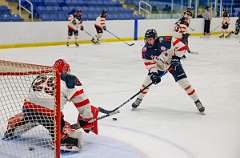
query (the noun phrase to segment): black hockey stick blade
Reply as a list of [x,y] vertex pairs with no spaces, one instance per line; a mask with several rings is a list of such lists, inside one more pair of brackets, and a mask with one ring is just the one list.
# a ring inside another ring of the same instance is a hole
[[129,46],[132,46],[136,43],[128,43]]
[[[111,116],[115,114],[120,113],[120,111],[118,110],[115,111],[108,114],[106,114],[95,119],[90,120],[88,123],[92,123],[98,120],[100,120]],[[76,129],[76,130],[81,128],[79,124],[77,123],[73,124],[71,124],[71,128]]]
[[132,46],[136,43],[129,43],[125,42],[119,37],[110,31],[108,30],[106,30],[106,31],[120,41],[128,45],[128,46]]
[[112,110],[108,110],[101,107],[97,108],[100,110],[98,111],[105,114],[109,114],[113,112]]

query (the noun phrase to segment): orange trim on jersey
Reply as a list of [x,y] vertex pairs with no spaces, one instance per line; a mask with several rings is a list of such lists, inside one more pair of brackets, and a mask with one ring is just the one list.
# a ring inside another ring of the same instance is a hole
[[86,105],[90,103],[89,99],[85,99],[85,100],[78,103],[74,103],[74,104],[76,107],[77,108],[81,108],[81,107]]
[[147,66],[152,65],[157,63],[155,62],[145,62],[143,63]]
[[70,100],[77,96],[79,96],[83,94],[84,92],[82,88],[81,90],[79,90],[73,94],[73,95]]
[[173,47],[174,46],[180,42],[181,40],[177,38],[173,43]]
[[148,93],[143,91],[141,93],[145,95],[146,94]]
[[186,45],[180,48],[176,50],[179,51],[187,50],[188,46]]
[[189,93],[188,94],[188,95],[192,95],[195,91],[194,89]]

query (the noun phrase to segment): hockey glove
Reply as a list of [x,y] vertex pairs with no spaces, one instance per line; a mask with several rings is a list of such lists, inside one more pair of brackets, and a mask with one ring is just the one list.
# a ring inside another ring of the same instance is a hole
[[155,72],[149,72],[148,76],[149,74],[150,78],[151,79],[153,84],[157,84],[161,82],[161,76],[159,72],[159,71]]
[[83,130],[87,133],[91,132],[90,131],[96,134],[98,134],[98,121],[97,121],[99,110],[97,107],[93,106],[91,106],[91,109],[93,116],[92,118],[84,118],[79,115],[78,116],[78,120],[80,127],[82,127]]
[[103,26],[103,30],[107,31],[105,30],[107,30],[106,26]]
[[83,120],[79,120],[79,123],[81,127],[83,127],[89,124],[88,122]]
[[82,128],[83,128],[84,132],[89,133],[91,130],[93,126],[92,123],[88,123],[89,120],[79,120],[79,123]]
[[177,69],[177,65],[178,67],[181,63],[180,62],[180,57],[176,56],[172,56],[171,64],[171,68],[175,70]]

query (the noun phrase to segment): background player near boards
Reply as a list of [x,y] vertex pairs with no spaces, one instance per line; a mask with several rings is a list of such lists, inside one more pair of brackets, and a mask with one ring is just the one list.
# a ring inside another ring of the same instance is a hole
[[82,12],[81,10],[77,10],[73,15],[69,15],[68,20],[69,21],[68,26],[68,34],[67,41],[66,45],[69,46],[70,44],[70,40],[72,36],[74,36],[74,40],[75,44],[78,48],[79,44],[78,43],[79,32],[79,28],[82,32],[84,29],[84,28],[82,24],[83,22],[81,16],[82,18]]
[[94,26],[96,30],[96,33],[98,34],[95,35],[96,39],[94,38],[93,37],[91,41],[96,44],[99,43],[101,38],[102,38],[103,34],[103,30],[104,30],[108,29],[106,28],[106,24],[107,12],[106,10],[102,10],[101,15],[96,18],[96,22],[95,22]]

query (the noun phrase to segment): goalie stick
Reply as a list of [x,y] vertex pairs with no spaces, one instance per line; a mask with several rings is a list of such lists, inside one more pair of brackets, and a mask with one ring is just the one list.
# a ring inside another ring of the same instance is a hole
[[120,41],[129,46],[132,46],[136,43],[129,43],[125,42],[119,37],[113,33],[108,30],[106,30],[106,31]]
[[[95,119],[93,119],[89,121],[88,122],[88,123],[92,123],[98,120],[100,120],[106,118],[115,114],[120,113],[120,111],[118,110],[112,112],[108,112],[108,114],[103,115]],[[76,124],[72,124],[71,127],[71,128],[76,129],[80,129],[81,127],[79,123],[74,123]],[[99,111],[101,112],[100,108]],[[106,111],[108,111],[107,109]]]

